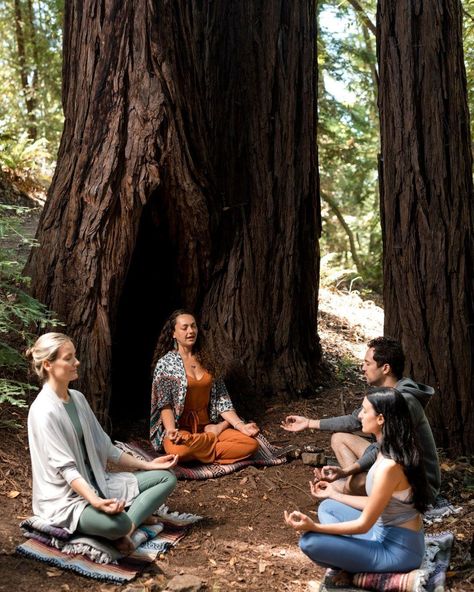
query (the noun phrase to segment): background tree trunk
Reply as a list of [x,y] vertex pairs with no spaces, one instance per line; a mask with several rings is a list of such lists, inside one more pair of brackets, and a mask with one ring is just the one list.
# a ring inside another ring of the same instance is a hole
[[[21,83],[27,113],[28,125],[28,137],[34,141],[37,139],[37,124],[35,111],[37,106],[36,93],[37,72],[35,68],[31,82],[29,79],[29,70],[26,50],[25,17],[22,5],[20,0],[14,0],[14,11],[15,27],[17,46],[18,64]],[[29,12],[27,16],[31,21],[31,27],[34,23]],[[33,35],[33,31],[30,31],[30,35]]]
[[37,234],[41,246],[32,253],[26,270],[33,276],[33,293],[65,319],[82,361],[80,386],[102,416],[108,413],[112,383],[115,409],[143,415],[148,411],[151,358],[162,323],[173,309],[184,304],[200,313],[202,326],[223,357],[237,358],[260,393],[309,390],[317,384],[320,351],[316,330],[320,222],[315,137],[315,2],[232,0],[225,2],[82,0],[66,2],[65,24],[63,100],[66,119],[57,168]]
[[381,199],[384,246],[384,275],[385,333],[400,339],[407,355],[407,373],[417,380],[431,384],[439,391],[428,409],[438,444],[454,453],[473,450],[474,418],[472,403],[474,387],[474,219],[469,121],[461,33],[461,3],[457,0],[379,0],[377,17],[380,84],[379,97],[382,145],[382,182]]

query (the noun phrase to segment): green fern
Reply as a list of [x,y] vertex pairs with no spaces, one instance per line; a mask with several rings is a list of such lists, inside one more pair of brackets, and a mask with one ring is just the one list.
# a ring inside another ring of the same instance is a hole
[[32,177],[45,182],[49,182],[51,175],[51,170],[50,163],[54,160],[48,145],[46,138],[42,137],[35,141],[31,140],[26,131],[18,136],[13,138],[0,137],[0,166],[8,169],[23,177]]
[[28,391],[33,390],[35,387],[29,384],[18,381],[4,379],[0,379],[0,406],[4,403],[8,403],[17,407],[24,408],[28,406],[25,401]]
[[20,273],[25,262],[16,260],[16,252],[5,247],[5,239],[13,235],[22,242],[32,246],[35,242],[23,236],[20,229],[21,217],[27,209],[19,207],[0,204],[0,368],[5,378],[0,379],[0,427],[20,427],[17,420],[1,416],[12,408],[23,408],[27,406],[26,399],[28,392],[36,387],[15,379],[18,375],[24,374],[27,366],[22,350],[35,340],[38,331],[48,327],[62,325],[54,317],[53,313],[37,300],[27,293],[29,280]]

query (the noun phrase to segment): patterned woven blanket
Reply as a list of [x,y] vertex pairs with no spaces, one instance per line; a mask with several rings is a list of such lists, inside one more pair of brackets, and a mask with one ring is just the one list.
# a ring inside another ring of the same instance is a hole
[[350,574],[346,572],[328,569],[318,592],[359,592],[363,590],[368,590],[380,592],[443,592],[445,588],[446,571],[449,565],[451,550],[454,538],[452,533],[446,532],[425,536],[426,544],[425,557],[420,568],[407,573],[368,573]]
[[23,521],[20,525],[28,541],[18,546],[16,552],[21,555],[38,560],[59,568],[72,571],[93,579],[120,584],[130,581],[138,575],[146,566],[171,547],[177,544],[185,535],[189,526],[202,518],[197,515],[172,513],[163,505],[155,514],[161,517],[162,523],[151,526],[143,526],[135,531],[132,538],[137,547],[134,553],[126,558],[122,557],[115,547],[105,540],[81,535],[71,535],[63,529],[51,526],[39,518],[33,517]]
[[[178,479],[206,479],[215,478],[230,474],[247,466],[253,465],[260,466],[268,466],[284,464],[286,460],[284,453],[284,449],[278,448],[269,443],[263,435],[260,434],[256,437],[259,442],[259,448],[256,454],[251,458],[231,464],[223,465],[215,463],[206,465],[200,464],[189,464],[176,466],[173,469]],[[138,458],[146,460],[150,460],[162,454],[157,452],[146,442],[133,441],[126,443],[115,441],[116,446]]]

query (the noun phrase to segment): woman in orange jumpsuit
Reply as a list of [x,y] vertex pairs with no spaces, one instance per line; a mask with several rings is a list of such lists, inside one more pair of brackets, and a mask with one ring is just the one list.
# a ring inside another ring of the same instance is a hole
[[153,378],[150,435],[152,444],[157,451],[163,448],[169,454],[178,454],[180,462],[197,461],[204,463],[215,463],[225,464],[232,463],[252,456],[258,450],[258,442],[255,438],[260,429],[254,422],[245,423],[235,412],[223,380],[214,378],[202,362],[202,353],[199,343],[199,335],[195,317],[185,310],[177,310],[170,316],[163,329],[159,338],[157,352],[160,357],[156,365]]

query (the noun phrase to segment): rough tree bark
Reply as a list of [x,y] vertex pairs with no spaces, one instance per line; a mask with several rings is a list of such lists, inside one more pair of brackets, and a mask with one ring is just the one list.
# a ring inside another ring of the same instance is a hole
[[66,3],[63,96],[65,123],[57,168],[37,236],[42,246],[32,253],[26,270],[32,275],[34,293],[65,320],[82,359],[81,386],[101,416],[108,414],[113,373],[114,400],[135,399],[135,407],[148,408],[150,360],[162,322],[172,309],[183,304],[196,310],[215,347],[240,361],[259,392],[300,391],[315,388],[321,355],[316,330],[320,222],[315,140],[315,2],[232,0],[225,2],[174,0],[72,0]]
[[472,406],[474,385],[474,214],[469,122],[461,33],[461,3],[457,0],[379,0],[377,17],[380,84],[379,98],[382,142],[381,185],[381,200],[384,247],[384,273],[385,333],[401,339],[408,361],[407,370],[415,379],[433,385],[439,392],[428,409],[437,443],[453,453],[473,451],[474,417]]

